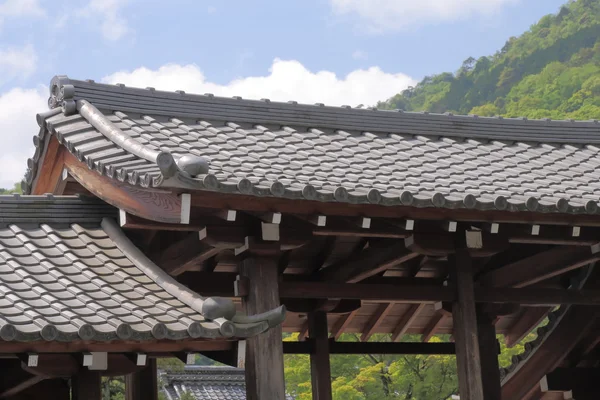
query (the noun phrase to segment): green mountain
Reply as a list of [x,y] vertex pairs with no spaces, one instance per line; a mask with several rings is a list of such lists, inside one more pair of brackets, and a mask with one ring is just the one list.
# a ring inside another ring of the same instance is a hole
[[545,16],[520,37],[511,37],[500,51],[492,56],[466,59],[457,72],[425,77],[421,82],[384,102],[378,104],[379,108],[412,111],[448,112],[489,116],[501,115],[511,117],[566,119],[600,119],[600,0],[571,0],[556,14]]

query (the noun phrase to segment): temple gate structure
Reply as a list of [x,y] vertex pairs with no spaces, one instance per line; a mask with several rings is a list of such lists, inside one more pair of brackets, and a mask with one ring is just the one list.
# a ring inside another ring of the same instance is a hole
[[[100,375],[127,375],[127,399],[156,399],[156,358],[201,353],[228,364],[245,366],[245,386],[248,400],[285,400],[283,353],[310,354],[314,400],[331,400],[330,354],[456,354],[461,400],[599,399],[600,273],[594,266],[600,258],[600,124],[596,121],[564,121],[508,119],[377,110],[229,98],[108,85],[56,76],[50,84],[49,110],[36,115],[40,128],[23,186],[26,196],[0,197],[0,361],[3,374],[0,398],[37,399],[52,391],[54,399],[100,399]],[[510,347],[537,328],[537,336],[508,368],[499,369],[497,334],[503,334]],[[282,331],[300,333],[301,342],[282,342]],[[339,341],[344,332],[360,334],[361,342]],[[452,342],[428,342],[436,334],[452,334]],[[390,334],[390,342],[368,342],[375,333]],[[422,335],[420,343],[402,341],[406,334]]]

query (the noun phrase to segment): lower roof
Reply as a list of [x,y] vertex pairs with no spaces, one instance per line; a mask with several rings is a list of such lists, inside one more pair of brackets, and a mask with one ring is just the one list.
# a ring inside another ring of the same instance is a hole
[[190,338],[225,338],[253,336],[282,321],[285,313],[283,308],[266,316],[247,317],[236,314],[234,303],[228,300],[217,298],[205,298],[178,283],[144,256],[126,237],[112,218],[117,210],[99,201],[71,196],[0,196],[0,341],[90,341],[133,340],[137,341],[163,339],[176,340]]

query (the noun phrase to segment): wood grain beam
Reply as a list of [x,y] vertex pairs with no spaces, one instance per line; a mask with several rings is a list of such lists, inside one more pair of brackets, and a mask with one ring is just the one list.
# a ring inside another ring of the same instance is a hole
[[361,281],[418,256],[419,255],[404,248],[403,244],[396,242],[387,242],[387,247],[382,246],[370,247],[365,250],[352,260],[329,267],[317,274],[316,280],[324,281],[347,282],[352,283]]
[[565,247],[559,247],[537,254],[488,272],[484,274],[479,278],[479,282],[483,285],[487,286],[510,287],[523,287],[531,285],[575,269],[583,267],[600,259],[600,246],[582,247],[567,246]]
[[457,248],[456,253],[448,258],[456,286],[457,299],[453,302],[452,312],[453,324],[453,336],[456,344],[458,377],[461,396],[465,400],[479,400],[484,399],[482,377],[481,363],[477,331],[478,331],[476,311],[472,261],[468,249]]
[[66,150],[58,141],[54,135],[48,137],[48,142],[42,155],[43,159],[41,162],[38,162],[37,175],[33,182],[33,186],[31,189],[31,194],[36,195],[42,195],[48,193],[59,194],[60,183],[64,166],[64,153]]
[[79,184],[96,196],[108,203],[131,214],[154,221],[175,224],[180,224],[182,210],[181,199],[177,195],[167,192],[154,189],[145,189],[128,185],[101,175],[91,170],[85,165],[79,161],[71,154],[67,152],[64,156],[64,165]]
[[368,216],[372,218],[387,218],[421,220],[450,220],[460,222],[483,222],[525,224],[549,224],[575,226],[600,226],[600,216],[587,214],[519,212],[492,210],[481,210],[409,207],[390,207],[381,205],[361,204],[344,204],[341,208],[339,203],[277,198],[271,197],[260,197],[245,195],[199,191],[192,194],[192,205],[197,207],[214,208],[223,208],[247,211],[277,211],[285,213],[310,216],[315,215],[338,216]]
[[332,400],[332,395],[331,374],[327,315],[321,311],[308,314],[309,335],[315,350],[310,353],[311,377],[313,400]]
[[560,365],[581,339],[587,335],[594,324],[598,311],[597,307],[573,306],[567,310],[561,321],[554,329],[540,346],[516,372],[505,378],[502,388],[502,399],[520,399],[525,397],[529,392],[535,388],[547,373]]
[[392,303],[384,303],[380,304],[375,312],[370,318],[363,330],[360,340],[366,343],[375,332],[379,326],[387,316],[392,309],[394,304]]
[[505,343],[507,347],[512,348],[531,332],[535,327],[539,326],[553,308],[551,307],[532,307],[524,309],[524,311],[513,324],[505,335]]
[[439,328],[445,321],[448,317],[448,314],[438,311],[431,319],[427,326],[425,328],[422,334],[421,339],[422,342],[427,343],[436,333]]
[[160,252],[160,256],[155,260],[156,264],[172,276],[176,276],[193,269],[197,267],[203,262],[216,255],[223,250],[221,248],[213,247],[202,242],[197,233],[189,233],[182,239],[174,243],[170,246]]
[[[398,342],[400,343],[388,342],[357,342],[335,341],[330,339],[329,348],[330,354],[383,354],[387,355],[400,354],[444,354],[448,355],[455,354],[455,344],[443,342],[439,343]],[[310,354],[314,349],[314,344],[312,340],[308,340],[304,342],[283,342],[284,354]]]
[[10,388],[3,391],[0,395],[0,399],[10,398],[17,395],[25,390],[48,378],[41,376],[32,376],[27,378],[26,378],[14,386]]
[[420,304],[414,304],[410,306],[407,310],[402,316],[396,325],[391,337],[392,342],[399,342],[422,310],[426,305],[422,303]]
[[334,340],[338,340],[340,336],[344,333],[345,329],[349,326],[353,319],[357,315],[358,309],[347,314],[340,316],[336,322],[332,327],[330,337],[334,339]]

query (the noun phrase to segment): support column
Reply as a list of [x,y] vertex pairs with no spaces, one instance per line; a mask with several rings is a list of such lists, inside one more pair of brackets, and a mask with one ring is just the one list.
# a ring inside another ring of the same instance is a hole
[[500,371],[498,359],[500,348],[496,335],[496,330],[493,323],[494,319],[492,315],[478,310],[477,317],[477,329],[478,333],[479,349],[481,360],[481,369],[483,390],[484,392],[483,400],[501,400],[501,388]]
[[[277,326],[255,337],[248,339],[246,343],[246,359],[245,363],[246,391],[247,400],[285,399],[285,388],[283,358],[282,333],[282,326]],[[278,271],[276,259],[250,256],[240,263],[240,275],[248,278],[248,296],[243,299],[244,308],[249,315],[265,312],[280,306],[278,282]]]
[[314,342],[314,352],[310,353],[311,371],[312,395],[313,400],[332,400],[331,376],[328,331],[327,314],[322,311],[317,311],[308,314],[309,338]]
[[158,400],[158,384],[156,359],[148,359],[146,367],[125,377],[126,395],[126,400]]
[[102,400],[101,389],[101,375],[99,371],[91,371],[86,367],[82,367],[76,375],[73,376],[71,380],[72,400]]
[[459,391],[461,400],[480,400],[484,398],[483,391],[478,335],[474,291],[472,260],[467,248],[457,248],[454,255],[449,256],[450,266],[454,275],[454,282],[457,292],[457,300],[453,305],[454,338],[456,347],[457,369],[459,381]]

